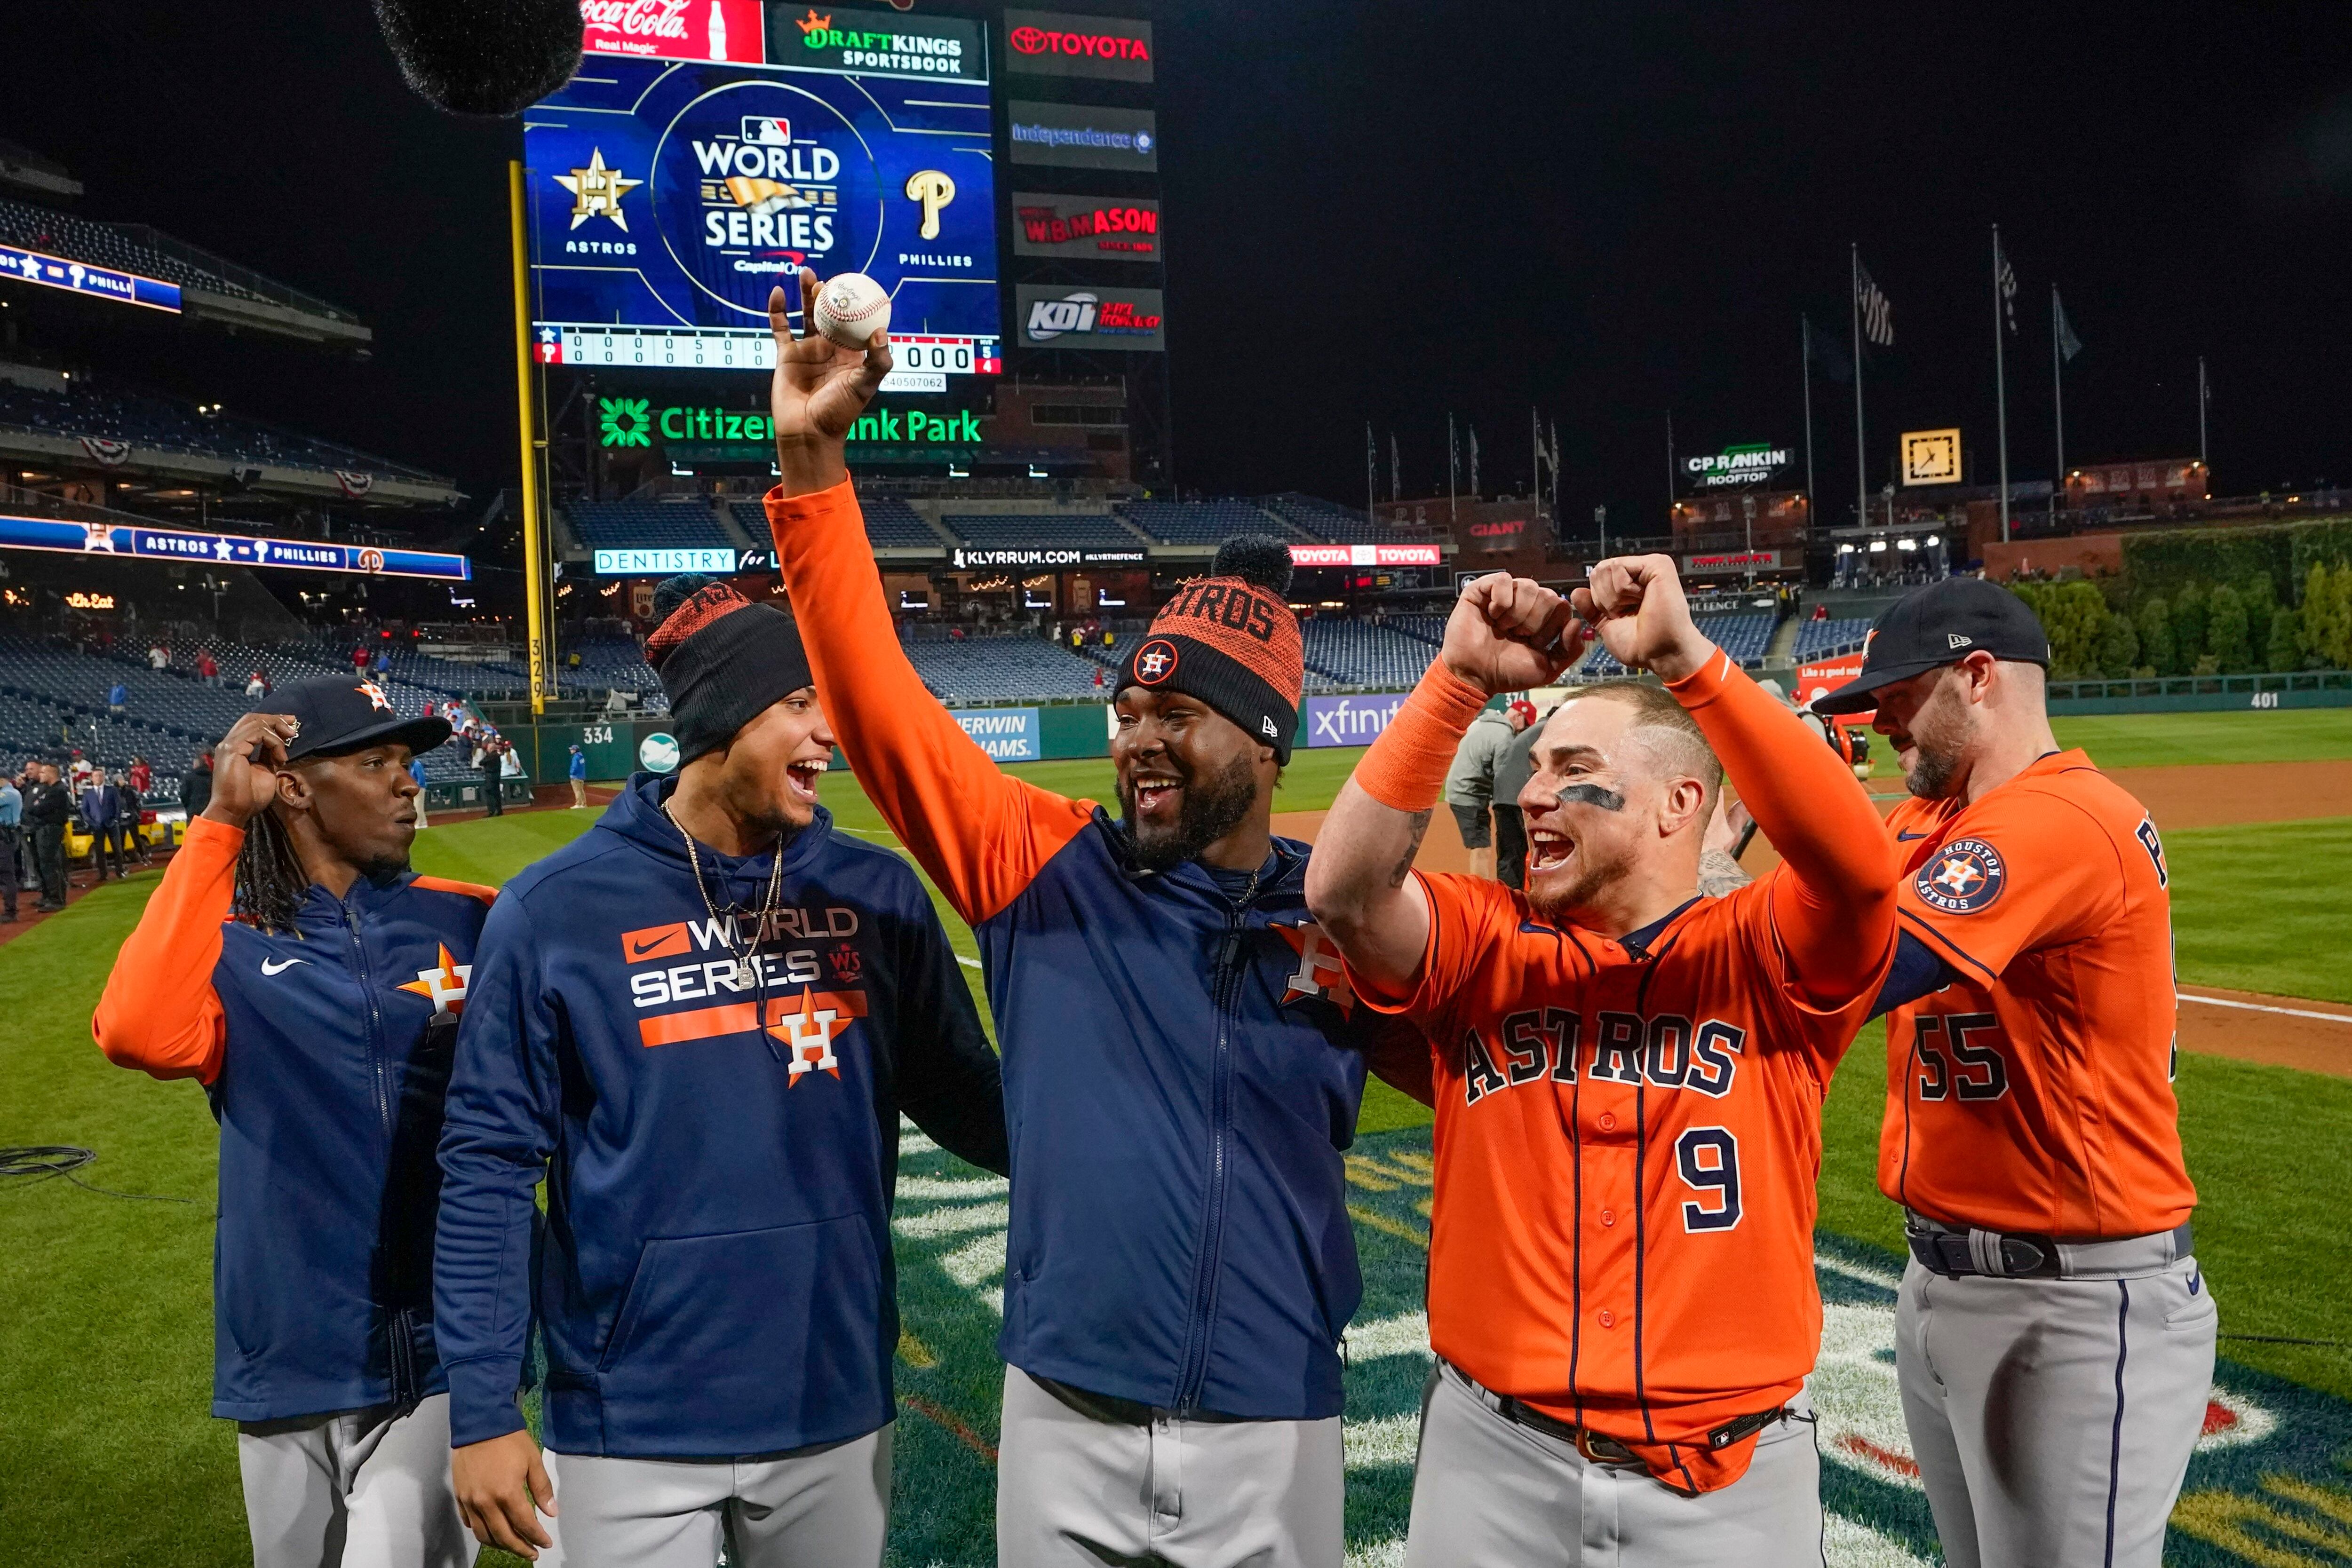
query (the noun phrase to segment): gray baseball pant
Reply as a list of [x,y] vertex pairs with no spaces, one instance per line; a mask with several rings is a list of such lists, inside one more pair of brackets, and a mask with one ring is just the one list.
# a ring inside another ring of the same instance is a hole
[[553,1551],[541,1552],[539,1568],[714,1568],[723,1543],[731,1568],[856,1568],[881,1564],[887,1531],[894,1427],[887,1425],[860,1437],[772,1458],[711,1461],[628,1458],[545,1453],[559,1513],[541,1521],[554,1541]]
[[341,1414],[239,1424],[237,1443],[240,1472],[256,1568],[471,1568],[479,1548],[462,1522],[451,1483],[447,1395],[428,1396],[405,1415],[391,1405]]
[[1691,1497],[1668,1489],[1641,1466],[1604,1464],[1589,1458],[1572,1443],[1514,1422],[1495,1407],[1494,1396],[1441,1362],[1426,1385],[1405,1559],[1406,1568],[1816,1568],[1823,1562],[1823,1525],[1814,1423],[1801,1402],[1790,1418],[1763,1429],[1746,1474],[1729,1486]]
[[1898,1291],[1896,1365],[1906,1424],[1949,1568],[2159,1568],[2169,1516],[2206,1414],[2215,1355],[2219,1310],[2191,1256],[2125,1277],[2037,1279],[1938,1275],[1912,1260]]
[[1106,1563],[1164,1565],[1168,1568],[1339,1568],[1345,1556],[1341,1420],[1189,1419],[1046,1383],[1008,1365],[1004,1384],[997,1494],[998,1562],[1012,1568],[1099,1568]]

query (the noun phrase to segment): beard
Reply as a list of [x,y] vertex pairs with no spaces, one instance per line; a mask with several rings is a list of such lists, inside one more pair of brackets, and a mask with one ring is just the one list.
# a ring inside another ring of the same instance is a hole
[[1929,740],[1915,732],[1912,737],[1917,758],[1905,779],[1906,790],[1915,797],[1926,800],[1939,800],[1948,794],[1960,760],[1956,753],[1939,748]]
[[1219,773],[1202,779],[1171,762],[1167,766],[1181,775],[1184,801],[1176,824],[1163,830],[1137,821],[1133,790],[1124,779],[1115,787],[1138,864],[1146,871],[1163,872],[1195,857],[1245,821],[1256,800],[1255,769],[1248,757],[1236,757]]
[[1585,843],[1579,841],[1577,868],[1564,880],[1554,874],[1528,873],[1525,894],[1532,911],[1546,923],[1556,926],[1569,922],[1577,913],[1590,906],[1598,890],[1630,873],[1633,863],[1633,854],[1622,849],[1612,851],[1604,858],[1594,858]]

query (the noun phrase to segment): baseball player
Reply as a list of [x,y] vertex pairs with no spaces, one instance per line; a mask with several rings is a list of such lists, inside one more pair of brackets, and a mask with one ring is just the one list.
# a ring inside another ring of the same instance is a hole
[[1833,715],[1876,708],[1873,727],[1895,746],[1910,794],[1886,820],[1901,860],[1900,946],[1888,992],[1888,1092],[1879,1166],[1881,1189],[1906,1210],[1912,1256],[1897,1300],[1897,1370],[1912,1442],[1949,1563],[2155,1568],[2209,1397],[2219,1312],[2190,1249],[2195,1194],[2183,1163],[2173,1087],[2175,1003],[2165,852],[2148,812],[2078,750],[2059,749],[2043,707],[2047,643],[2032,612],[2003,587],[1954,578],[1911,593],[1879,618],[1859,678],[1813,705]]
[[[711,1568],[724,1541],[738,1568],[878,1565],[887,1536],[898,1325],[889,1226],[902,1110],[944,1147],[1000,1175],[1007,1166],[999,1073],[960,968],[919,879],[899,856],[835,831],[816,796],[834,746],[793,621],[708,579],[676,579],[656,591],[665,618],[646,646],[667,695],[682,762],[674,778],[639,773],[589,832],[514,878],[483,934],[478,974],[450,1086],[436,1294],[449,1380],[457,1496],[478,1536],[530,1558],[549,1545],[569,1568]],[[515,1400],[535,1305],[547,1349],[543,1465]],[[533,1191],[547,1184],[545,1243],[535,1250]]]
[[[1410,1564],[1818,1565],[1822,1531],[1818,1459],[1804,1389],[1822,1331],[1811,1246],[1823,1089],[1882,985],[1894,945],[1894,869],[1866,796],[1826,748],[1696,632],[1668,557],[1604,560],[1573,606],[1617,659],[1665,683],[1610,682],[1572,694],[1546,724],[1521,800],[1530,838],[1527,891],[1410,869],[1456,739],[1491,693],[1547,684],[1577,651],[1569,602],[1529,581],[1496,575],[1470,584],[1452,615],[1440,657],[1341,789],[1309,870],[1309,906],[1347,956],[1350,980],[1368,1007],[1403,1011],[1432,1040],[1437,1117],[1427,1316],[1437,1363],[1426,1391],[1406,1562]],[[1724,768],[1785,859],[1770,874],[1718,898],[1701,898],[1699,862]]]
[[1521,698],[1500,708],[1483,711],[1462,737],[1446,779],[1445,800],[1469,855],[1471,873],[1492,878],[1497,874],[1497,841],[1490,818],[1490,808],[1501,799],[1495,783],[1500,760],[1535,717],[1532,706]]
[[781,291],[771,300],[780,351],[773,402],[782,482],[766,505],[828,716],[876,806],[978,936],[1003,1052],[1013,1177],[1001,1349],[1005,1371],[997,1503],[999,1561],[1024,1568],[1094,1568],[1108,1561],[1195,1568],[1338,1568],[1344,1555],[1340,1337],[1361,1295],[1343,1173],[1377,1020],[1341,984],[1339,959],[1306,915],[1306,845],[1271,836],[1272,790],[1294,742],[1304,668],[1299,628],[1284,598],[1288,554],[1276,541],[1244,541],[1169,601],[1119,671],[1112,749],[1122,815],[1046,792],[1002,772],[926,690],[898,641],[843,459],[843,436],[891,362],[880,341],[863,356],[789,332]]
[[217,747],[212,794],[117,959],[92,1021],[96,1040],[110,1060],[163,1079],[194,1077],[205,1086],[220,1127],[214,1416],[238,1422],[237,1454],[257,1568],[471,1564],[477,1552],[460,1521],[449,1475],[447,1380],[436,1350],[431,1281],[444,1089],[491,890],[410,873],[415,793],[405,763],[451,733],[438,717],[400,717],[373,681],[331,676],[293,683],[277,695],[282,712],[245,715]]

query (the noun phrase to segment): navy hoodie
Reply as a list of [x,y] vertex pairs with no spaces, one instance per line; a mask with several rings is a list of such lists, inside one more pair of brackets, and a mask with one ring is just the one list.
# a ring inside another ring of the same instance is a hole
[[[1007,1167],[998,1065],[926,890],[898,855],[835,832],[827,811],[785,842],[778,907],[749,975],[730,957],[709,911],[759,907],[775,863],[772,853],[734,860],[698,845],[708,906],[678,830],[660,810],[676,779],[639,774],[589,832],[510,881],[486,926],[449,1092],[435,1300],[458,1447],[521,1427],[516,1396],[534,1309],[546,1340],[545,1443],[558,1453],[707,1459],[770,1454],[863,1436],[891,1419],[898,1324],[888,1222],[901,1111],[947,1149],[999,1174]],[[533,1188],[547,1179],[543,1247],[535,1239]]]

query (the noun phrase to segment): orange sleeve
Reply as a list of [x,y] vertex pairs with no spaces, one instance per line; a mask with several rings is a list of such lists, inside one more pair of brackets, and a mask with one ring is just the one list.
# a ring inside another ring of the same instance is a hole
[[925,687],[897,638],[851,483],[846,480],[828,490],[793,497],[772,489],[766,498],[766,512],[824,715],[860,782],[882,816],[966,922],[975,925],[1003,909],[1092,818],[1093,802],[1068,800],[1005,775]]
[[1401,998],[1387,998],[1350,969],[1349,983],[1358,998],[1377,1012],[1402,1015],[1432,1034],[1444,1033],[1444,1022],[1456,1000],[1470,985],[1482,960],[1506,940],[1517,923],[1518,913],[1510,891],[1498,882],[1460,873],[1428,873],[1413,871],[1429,909],[1428,931],[1423,959],[1412,991]]
[[1801,1000],[1822,1009],[1838,1010],[1858,996],[1874,996],[1894,953],[1897,864],[1892,843],[1864,789],[1819,737],[1717,652],[1701,669],[1668,687],[1699,725],[1748,810],[1789,870],[1769,889],[1771,919]]
[[173,858],[134,930],[121,948],[92,1019],[93,1036],[109,1061],[165,1079],[193,1077],[208,1085],[219,1075],[225,1045],[226,1022],[212,977],[223,948],[222,925],[229,915],[245,831],[200,817],[191,820],[183,845]]
[[2074,939],[2102,927],[2116,915],[2121,879],[2115,841],[2095,819],[2052,793],[2010,789],[1971,806],[1959,828],[1927,854],[1899,886],[1899,909],[1904,929],[1923,939],[1957,971],[1981,984],[1998,978],[2021,951]]

